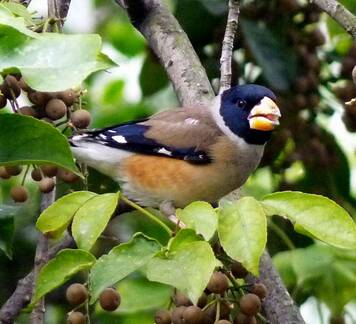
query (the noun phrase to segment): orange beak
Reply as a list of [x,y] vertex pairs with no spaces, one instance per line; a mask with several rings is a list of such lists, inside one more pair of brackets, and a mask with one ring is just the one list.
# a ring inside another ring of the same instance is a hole
[[280,110],[273,100],[268,97],[264,97],[259,104],[254,107],[251,111],[248,117],[250,128],[262,131],[270,131],[274,129],[279,123],[279,119],[281,116]]

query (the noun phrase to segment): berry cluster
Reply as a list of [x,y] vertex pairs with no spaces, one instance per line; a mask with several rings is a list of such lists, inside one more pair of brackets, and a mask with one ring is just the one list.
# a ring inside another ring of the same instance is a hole
[[[0,109],[5,107],[9,103],[14,113],[30,116],[47,122],[56,127],[64,127],[63,131],[69,127],[75,130],[87,128],[89,126],[91,119],[90,113],[80,108],[80,102],[79,98],[81,93],[72,89],[58,92],[41,92],[31,89],[26,83],[20,74],[9,74],[4,78],[4,82],[0,86]],[[78,176],[70,172],[51,165],[45,165],[41,166],[34,166],[31,175],[32,179],[38,183],[39,190],[44,193],[51,192],[55,185],[53,177],[57,176],[61,180],[67,183],[73,183],[80,179]],[[14,186],[11,190],[10,195],[15,202],[23,202],[27,200],[28,196],[27,190],[23,185],[30,167],[27,167],[23,177],[22,185]],[[19,165],[0,167],[0,178],[5,179],[9,179],[22,173],[23,167]],[[21,93],[27,94],[28,100],[33,104],[20,107],[17,99]]]
[[207,324],[211,323],[226,324],[250,324],[257,323],[256,316],[261,311],[261,300],[267,295],[267,289],[263,284],[259,283],[251,285],[238,285],[236,279],[242,279],[248,274],[247,270],[238,262],[234,262],[229,269],[222,269],[213,273],[202,296],[199,299],[196,306],[184,295],[178,291],[174,295],[172,300],[175,307],[168,310],[160,310],[155,313],[155,324]]
[[[88,302],[89,293],[85,285],[78,283],[74,283],[67,288],[66,293],[66,298],[69,304],[75,308],[68,313],[67,321],[71,324],[84,324],[87,322],[86,317],[83,312],[77,310],[86,305],[84,304]],[[119,306],[121,302],[121,298],[119,293],[115,289],[111,288],[107,288],[102,291],[99,297],[99,301],[100,305],[104,310],[109,311],[115,311]]]

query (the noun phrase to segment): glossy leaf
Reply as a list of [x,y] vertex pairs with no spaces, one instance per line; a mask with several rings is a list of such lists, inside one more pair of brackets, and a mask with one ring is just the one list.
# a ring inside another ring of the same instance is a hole
[[[178,244],[171,244],[171,249],[154,257],[147,265],[146,274],[149,280],[167,284],[175,287],[185,294],[195,303],[203,292],[214,270],[219,264],[215,257],[213,252],[208,242],[204,241],[191,241],[184,245],[182,241]],[[180,235],[172,240],[182,240],[186,235]]]
[[95,265],[92,269],[89,277],[90,281],[91,303],[95,302],[102,290],[116,283],[144,265],[160,250],[160,244],[155,240],[149,238],[142,234],[136,234],[132,240],[115,247],[106,255],[101,256]]
[[258,275],[259,260],[265,248],[267,240],[267,223],[266,216],[262,207],[258,201],[251,197],[245,197],[237,201],[229,202],[222,205],[219,210],[219,216],[218,233],[222,247],[230,257],[242,263],[246,269],[256,275]]
[[0,206],[0,250],[2,250],[8,258],[12,259],[12,245],[15,226],[14,228],[14,217],[18,209],[18,208],[12,206],[6,205],[5,206],[4,204]]
[[83,205],[79,208],[74,217],[72,225],[72,235],[78,247],[85,250],[90,250],[93,246],[100,235],[106,227],[117,206],[119,198],[119,193],[109,193],[107,194],[98,195],[90,199]]
[[84,204],[90,199],[98,195],[92,192],[84,191],[77,191],[64,196],[57,200],[51,205],[41,213],[36,223],[36,228],[45,234],[50,234],[51,237],[57,237],[63,233],[70,223],[75,214],[78,210]]
[[15,114],[0,114],[0,128],[1,132],[0,141],[0,165],[23,164],[41,164],[50,163],[66,169],[80,175],[78,170],[74,163],[66,137],[61,134],[57,129],[45,122],[26,116]]
[[82,270],[89,269],[96,261],[94,256],[87,251],[76,249],[64,249],[58,253],[56,257],[48,262],[41,270],[37,279],[34,293],[31,304],[32,306],[42,297],[49,292],[58,287],[71,278],[75,274]]
[[197,233],[202,235],[208,241],[214,234],[217,228],[218,218],[217,214],[214,209],[209,203],[201,201],[197,201],[190,204],[183,209],[177,209],[176,212],[177,217],[189,228],[194,229]]
[[290,220],[294,225],[295,229],[311,235],[311,236],[337,247],[343,248],[356,249],[356,224],[347,212],[333,201],[325,197],[317,195],[298,192],[286,191],[284,192],[278,192],[265,196],[261,202],[263,205],[268,215],[277,215],[282,216]]

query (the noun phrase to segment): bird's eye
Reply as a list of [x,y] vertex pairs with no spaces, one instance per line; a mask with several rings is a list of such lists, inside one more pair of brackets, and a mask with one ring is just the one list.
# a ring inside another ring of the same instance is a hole
[[246,105],[246,101],[242,99],[239,99],[236,104],[239,108],[244,108]]

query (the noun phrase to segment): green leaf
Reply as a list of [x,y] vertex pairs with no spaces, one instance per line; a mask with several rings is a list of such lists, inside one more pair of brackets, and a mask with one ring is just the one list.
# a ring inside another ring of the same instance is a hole
[[230,257],[242,263],[246,269],[256,275],[258,275],[259,264],[259,260],[265,248],[267,240],[267,223],[266,216],[262,207],[258,201],[251,197],[245,197],[237,201],[226,203],[219,208],[219,216],[218,233],[222,247]]
[[2,8],[6,8],[7,9],[15,16],[24,18],[25,22],[29,25],[33,25],[34,24],[30,13],[25,6],[14,2],[8,2],[0,4],[0,11]]
[[18,208],[12,206],[6,205],[1,205],[0,208],[0,250],[2,250],[9,259],[12,259],[12,247],[14,231],[15,227],[14,226],[14,217],[18,209]]
[[[149,280],[167,284],[175,287],[185,294],[195,303],[201,295],[205,288],[214,270],[219,264],[209,244],[205,241],[191,241],[191,236],[188,235],[190,241],[183,245],[184,235],[180,235],[173,239],[182,241],[179,243],[171,244],[171,248],[167,252],[161,253],[153,258],[147,265],[146,274]],[[187,231],[193,231],[188,229]]]
[[91,303],[94,303],[103,289],[114,284],[147,263],[160,249],[160,244],[155,240],[151,239],[140,233],[139,233],[134,236],[132,240],[126,243],[121,244],[110,251],[109,254],[100,257],[91,271],[89,277],[90,281]]
[[78,209],[74,217],[72,225],[72,235],[78,247],[85,250],[90,250],[93,246],[100,235],[103,232],[116,209],[120,195],[119,191],[118,193],[109,193],[95,196],[90,199],[82,206]]
[[268,215],[277,215],[285,217],[293,223],[296,230],[302,230],[314,237],[336,247],[352,249],[356,249],[356,224],[347,212],[341,207],[333,201],[325,197],[317,195],[298,192],[287,191],[283,192],[278,192],[265,196],[261,202],[263,205]]
[[292,84],[296,75],[296,70],[297,64],[296,56],[289,46],[288,46],[285,38],[285,34],[281,26],[274,26],[273,30],[270,26],[261,24],[245,19],[241,19],[242,30],[245,36],[246,41],[257,62],[262,69],[263,76],[274,89],[281,91],[287,91]]
[[50,236],[55,238],[61,235],[65,230],[67,228],[78,209],[90,199],[98,195],[92,192],[84,191],[77,191],[64,196],[57,200],[51,205],[41,213],[36,223],[36,228],[45,234],[50,234]]
[[189,228],[194,229],[197,233],[202,235],[208,241],[214,234],[217,228],[218,217],[213,207],[209,203],[201,201],[197,201],[190,204],[183,209],[177,209],[176,212],[177,217]]
[[202,238],[199,236],[197,234],[193,229],[182,229],[172,238],[171,238],[167,245],[168,250],[174,251],[184,247],[184,245],[190,244],[190,243],[198,241],[202,241]]
[[96,261],[95,257],[87,251],[76,249],[64,249],[58,253],[56,257],[48,262],[41,270],[35,285],[35,291],[31,303],[32,306],[42,297],[49,292],[58,287],[71,278],[72,276],[80,271],[90,268]]
[[75,165],[66,137],[60,133],[57,129],[45,122],[26,116],[15,114],[0,114],[0,127],[1,131],[0,142],[0,165],[23,164],[43,164],[50,163],[71,171],[79,175],[80,173]]

